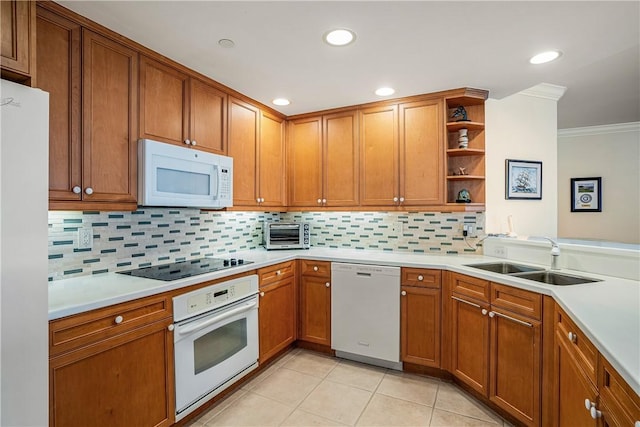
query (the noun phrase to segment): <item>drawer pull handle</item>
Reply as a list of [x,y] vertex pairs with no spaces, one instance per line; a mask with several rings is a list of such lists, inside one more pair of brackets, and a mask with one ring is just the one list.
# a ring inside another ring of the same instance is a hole
[[451,296],[451,298],[457,301],[473,306],[477,308],[481,308],[481,306],[477,304],[464,300],[454,296]]
[[313,269],[316,273],[319,269],[318,266],[314,266]]
[[575,343],[577,340],[577,335],[571,332],[568,333],[568,338],[571,342]]
[[173,324],[169,324],[171,325],[168,325],[167,329],[170,331],[173,331],[175,328]]
[[401,290],[401,295],[404,296],[408,295],[407,294],[407,292],[403,290],[402,292]]
[[417,277],[418,281],[423,281],[424,279],[425,278],[421,275],[420,275]]
[[533,327],[533,325],[529,323],[512,317],[501,313],[493,311],[489,313],[490,317],[494,317],[494,315],[507,319],[522,325],[529,327]]
[[120,315],[118,315],[114,320],[116,324],[121,324],[123,321],[124,320],[122,316]]

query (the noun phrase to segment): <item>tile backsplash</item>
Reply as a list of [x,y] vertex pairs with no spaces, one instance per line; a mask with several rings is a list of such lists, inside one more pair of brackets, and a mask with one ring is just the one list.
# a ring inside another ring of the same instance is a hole
[[[49,281],[79,276],[124,270],[233,252],[259,248],[262,244],[262,223],[267,220],[302,221],[311,223],[311,247],[340,248],[443,254],[474,252],[461,236],[461,224],[466,223],[473,224],[478,235],[484,235],[484,213],[337,212],[298,212],[276,213],[248,212],[216,212],[177,208],[142,208],[133,212],[71,212],[49,211]],[[78,249],[78,229],[92,227],[93,249]],[[472,247],[475,239],[468,239]]]

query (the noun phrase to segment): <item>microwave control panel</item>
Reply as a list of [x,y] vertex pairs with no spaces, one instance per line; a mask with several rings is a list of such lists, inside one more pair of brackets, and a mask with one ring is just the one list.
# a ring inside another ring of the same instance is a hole
[[220,170],[220,177],[221,181],[220,190],[220,199],[231,199],[230,191],[231,193],[231,176],[229,168],[221,167]]

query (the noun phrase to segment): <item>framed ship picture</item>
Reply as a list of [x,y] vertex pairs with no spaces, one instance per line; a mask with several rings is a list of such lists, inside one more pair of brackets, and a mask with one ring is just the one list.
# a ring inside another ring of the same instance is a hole
[[512,160],[507,158],[506,163],[505,179],[506,183],[506,190],[505,199],[525,199],[540,200],[542,197],[542,162],[538,161]]
[[602,212],[602,201],[601,177],[592,177],[590,178],[571,178],[571,212]]

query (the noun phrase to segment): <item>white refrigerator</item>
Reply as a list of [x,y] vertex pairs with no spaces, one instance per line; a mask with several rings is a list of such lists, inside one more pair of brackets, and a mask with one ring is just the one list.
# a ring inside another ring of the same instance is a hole
[[43,91],[1,80],[0,153],[0,426],[48,426],[48,251],[48,170],[49,94]]

